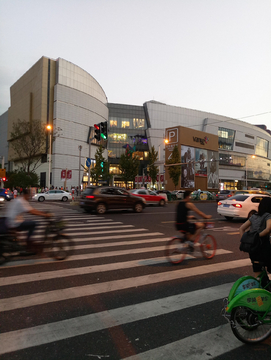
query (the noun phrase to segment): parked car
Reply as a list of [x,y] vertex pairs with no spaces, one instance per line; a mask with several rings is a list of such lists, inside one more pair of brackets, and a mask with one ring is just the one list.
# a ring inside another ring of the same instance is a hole
[[194,200],[213,200],[215,199],[215,195],[212,193],[208,191],[203,191],[199,190],[197,191],[193,191],[191,194],[191,199]]
[[144,209],[146,205],[146,201],[144,198],[136,196],[130,193],[126,190],[121,188],[115,187],[105,186],[101,187],[97,186],[91,186],[86,188],[86,189],[81,196],[80,203],[80,207],[86,211],[90,212],[94,210],[99,214],[104,214],[107,210],[116,209],[131,209],[135,212],[140,213]]
[[42,202],[46,200],[47,201],[58,200],[66,202],[66,201],[71,200],[72,200],[72,194],[63,190],[50,190],[44,193],[38,193],[33,196],[32,199],[36,201]]
[[0,195],[2,198],[3,196],[5,200],[10,201],[12,198],[13,200],[13,192],[11,190],[3,188],[0,188]]
[[166,190],[158,190],[154,192],[158,193],[156,194],[163,195],[165,197],[166,201],[171,200],[175,200],[177,199],[176,195],[171,192],[172,191]]
[[173,192],[171,193],[175,195],[177,199],[182,199],[184,198],[184,194],[185,190],[173,190],[175,191],[171,191]]
[[236,190],[235,192],[235,190],[223,190],[219,191],[216,195],[216,201],[219,201],[224,200],[234,195],[235,195]]
[[145,199],[147,204],[150,205],[154,205],[165,206],[166,202],[165,198],[162,196],[146,189],[132,189],[134,190],[130,190],[130,193],[136,196],[137,196],[141,197]]
[[218,214],[224,216],[227,220],[231,220],[236,217],[241,218],[249,218],[253,214],[258,211],[259,204],[263,197],[266,197],[270,195],[258,194],[250,194],[238,194],[231,197],[225,200],[220,201],[216,204],[218,205],[217,210]]

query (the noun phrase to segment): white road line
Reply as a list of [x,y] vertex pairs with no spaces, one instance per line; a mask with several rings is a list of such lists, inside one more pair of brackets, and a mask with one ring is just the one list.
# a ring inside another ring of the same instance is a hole
[[[148,231],[148,229],[143,229],[145,228],[139,229],[135,229],[136,228],[132,229],[118,230],[118,233],[130,232],[139,231]],[[92,235],[97,234],[112,234],[112,230],[107,230],[109,231],[91,231],[91,234]],[[73,236],[86,235],[87,232],[78,232],[74,234],[72,234]],[[40,238],[40,235],[34,235],[30,238],[32,239],[36,238]],[[66,229],[65,231],[64,229],[64,233],[67,233]],[[165,235],[161,233],[160,233],[158,234]],[[88,239],[93,239],[92,237]],[[70,230],[69,233],[70,235]],[[90,234],[87,234],[88,235],[90,235]],[[109,238],[111,238],[110,236]],[[81,242],[81,239],[80,240]]]
[[[167,263],[167,259],[163,255],[163,257],[152,258],[143,260],[137,260],[122,262],[107,264],[91,266],[76,268],[60,270],[43,272],[13,276],[0,278],[0,286],[4,286],[9,285],[37,281],[74,276],[112,271],[147,266],[151,266],[156,264],[160,264]],[[231,251],[224,250],[219,248],[215,254],[219,255],[227,253],[231,253]],[[187,258],[195,258],[192,256],[187,254]]]
[[[134,228],[134,225],[118,225],[112,226],[110,223],[110,226],[104,225],[106,226],[94,226],[97,225],[98,224],[93,225],[90,229],[90,225],[84,225],[84,227],[81,223],[80,228],[80,229],[84,230],[85,229],[91,231],[92,234],[92,230],[97,230],[110,229],[114,230],[122,228]],[[77,232],[79,230],[77,229],[67,228],[69,229],[64,229],[64,232],[67,231],[72,234],[73,232]],[[44,229],[38,228],[39,229],[35,230],[35,234],[42,234],[44,233]],[[36,236],[34,236],[30,238],[34,238]]]
[[[168,359],[173,360],[178,360],[182,359],[191,360],[209,360],[243,346],[244,344],[235,338],[228,323],[208,330],[168,344],[133,356],[131,356],[122,360],[164,360]],[[196,350],[200,348],[200,352]]]
[[[145,302],[97,313],[74,318],[38,326],[31,328],[8,332],[0,335],[0,354],[3,354],[66,339],[100,330],[154,317],[214,301],[226,297],[229,293],[232,283],[217,286],[164,298]],[[187,339],[193,338],[193,336],[180,341],[186,341],[186,354],[189,348],[191,352],[196,343],[198,337],[204,338],[207,345],[209,341],[215,342],[219,336],[225,343],[228,343],[222,335],[227,334],[230,328],[229,324],[210,330],[211,337],[206,336],[206,332],[194,335],[196,337],[192,343]],[[175,343],[162,347],[162,350],[173,351],[177,351]],[[234,336],[229,340],[236,347],[243,344],[234,340]],[[187,358],[186,356],[172,357],[163,357],[163,359],[177,359]],[[161,357],[144,357],[141,359],[162,359]],[[147,352],[139,355],[145,356],[151,352]],[[138,357],[130,357],[129,360],[136,359]],[[222,346],[225,352],[225,344]],[[172,349],[166,347],[172,345]],[[127,279],[130,283],[132,279]]]
[[250,259],[243,259],[229,262],[225,262],[208,265],[205,265],[192,268],[187,271],[187,269],[182,269],[174,271],[146,275],[101,283],[56,290],[8,298],[0,300],[0,312],[7,311],[54,302],[61,301],[95,295],[96,294],[107,293],[115,291],[127,289],[135,287],[143,286],[184,278],[222,271],[251,265]]

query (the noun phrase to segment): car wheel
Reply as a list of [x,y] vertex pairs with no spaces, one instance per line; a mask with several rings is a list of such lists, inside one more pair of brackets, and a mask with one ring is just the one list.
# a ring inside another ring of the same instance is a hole
[[254,214],[258,212],[255,210],[251,210],[248,215],[248,219]]
[[225,216],[226,220],[228,220],[229,221],[233,219],[233,217],[227,216]]
[[96,206],[96,210],[97,214],[104,214],[106,211],[106,205],[104,203],[100,203]]
[[41,195],[38,199],[39,202],[43,202],[45,199],[46,198],[42,196]]
[[160,206],[165,206],[165,200],[160,200],[159,205]]
[[68,201],[68,199],[65,195],[62,199],[63,203],[64,202]]
[[143,209],[143,205],[140,203],[136,203],[134,207],[134,212],[139,213],[141,213]]

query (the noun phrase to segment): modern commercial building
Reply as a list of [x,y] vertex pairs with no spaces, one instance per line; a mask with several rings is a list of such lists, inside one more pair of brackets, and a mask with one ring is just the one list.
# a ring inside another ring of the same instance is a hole
[[[270,131],[263,127],[258,127],[242,121],[206,112],[168,105],[154,101],[147,101],[141,106],[108,103],[105,92],[101,86],[89,73],[77,66],[63,59],[54,60],[42,56],[10,89],[11,107],[0,118],[1,135],[0,156],[5,156],[7,170],[17,169],[20,159],[15,159],[8,142],[12,140],[10,135],[13,125],[18,119],[27,121],[40,120],[44,125],[51,124],[53,131],[49,133],[41,155],[40,166],[36,172],[40,178],[40,186],[49,185],[49,167],[51,174],[50,184],[59,187],[64,185],[63,172],[69,171],[71,178],[66,181],[68,187],[87,183],[88,177],[83,168],[87,158],[93,159],[98,145],[97,140],[91,140],[89,146],[90,129],[95,125],[108,120],[108,139],[104,157],[108,159],[110,172],[113,176],[114,184],[123,186],[118,165],[120,157],[128,146],[140,159],[139,175],[142,175],[148,164],[148,153],[152,146],[158,151],[158,160],[159,170],[162,175],[165,170],[163,165],[166,161],[164,140],[167,128],[179,128],[181,139],[185,138],[185,134],[204,132],[204,137],[217,139],[217,149],[212,141],[212,149],[217,155],[219,186],[228,189],[241,189],[247,187],[269,186],[271,177],[271,140]],[[166,174],[163,185],[170,190],[173,190],[172,184]],[[193,145],[183,142],[184,147]],[[201,134],[193,136],[201,139]],[[195,189],[199,183],[195,181]],[[48,162],[51,157],[50,167]],[[194,146],[195,149],[202,146]]]

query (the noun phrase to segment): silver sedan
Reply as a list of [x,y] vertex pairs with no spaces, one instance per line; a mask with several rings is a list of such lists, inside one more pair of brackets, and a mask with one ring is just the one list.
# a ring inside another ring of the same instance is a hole
[[35,194],[32,198],[33,200],[42,202],[46,200],[60,200],[65,202],[69,200],[72,200],[72,194],[62,190],[50,190],[44,193],[39,193]]

